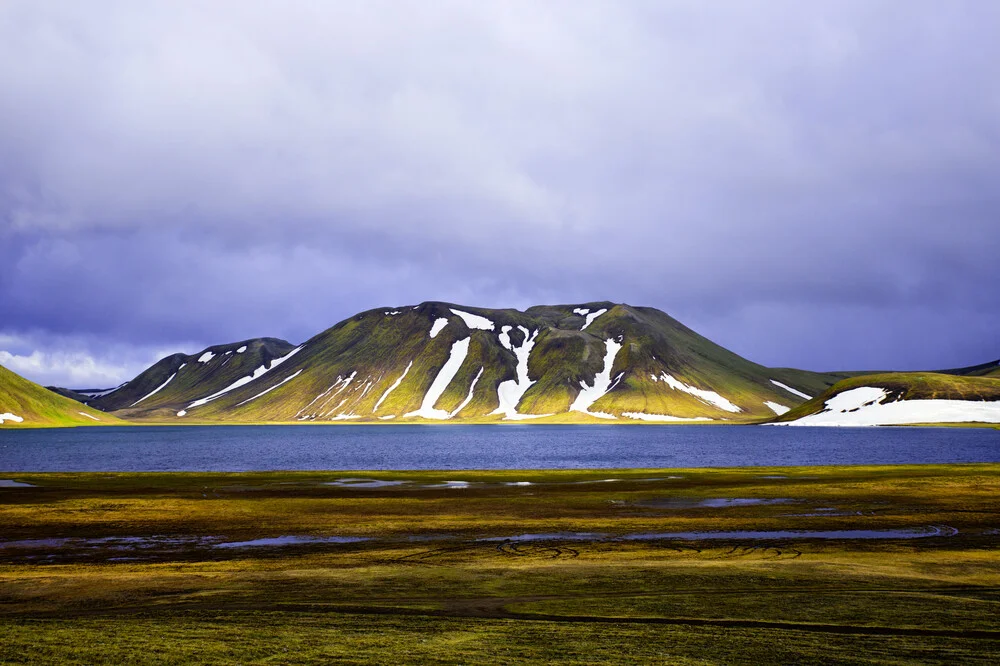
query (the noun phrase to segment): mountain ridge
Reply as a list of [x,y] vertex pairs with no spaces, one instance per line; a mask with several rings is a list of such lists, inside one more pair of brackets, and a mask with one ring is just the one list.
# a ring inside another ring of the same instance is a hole
[[[484,308],[427,300],[417,305],[374,308],[348,317],[297,346],[281,340],[265,339],[212,346],[195,355],[175,354],[162,359],[126,384],[89,401],[92,406],[135,420],[175,422],[180,419],[214,422],[317,422],[442,421],[485,422],[535,420],[697,422],[747,422],[763,420],[802,401],[807,392],[825,389],[834,382],[816,372],[784,370],[774,373],[708,340],[658,309],[601,301],[580,304],[540,305],[525,310]],[[255,353],[223,373],[223,367],[243,343]]]

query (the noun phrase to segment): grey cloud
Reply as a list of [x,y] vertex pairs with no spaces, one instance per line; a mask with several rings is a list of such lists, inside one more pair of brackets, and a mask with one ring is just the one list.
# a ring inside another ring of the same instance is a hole
[[[0,331],[78,336],[95,344],[176,345],[272,334],[299,341],[360,309],[436,298],[498,307],[605,299],[657,306],[757,361],[810,367],[960,365],[992,356],[1000,270],[993,256],[1000,241],[995,174],[1000,171],[1000,50],[993,34],[1000,8],[981,2],[831,2],[694,3],[690,2],[403,2],[250,4],[235,2],[4,3],[0,16],[0,295],[5,309]],[[868,331],[880,328],[905,337],[903,324],[934,333],[899,344],[871,345]]]

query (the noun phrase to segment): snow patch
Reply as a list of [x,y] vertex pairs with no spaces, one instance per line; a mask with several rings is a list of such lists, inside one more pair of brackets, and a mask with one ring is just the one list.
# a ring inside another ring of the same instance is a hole
[[182,417],[186,416],[187,412],[186,410],[182,410],[176,413],[178,417]]
[[884,402],[890,396],[884,388],[860,387],[845,391],[827,400],[823,411],[788,422],[772,425],[811,426],[863,426],[900,425],[920,423],[954,423],[977,422],[1000,423],[1000,401],[976,401],[932,399],[901,400],[893,402]]
[[191,409],[206,404],[211,401],[216,399],[227,393],[243,386],[259,378],[280,365],[285,361],[293,356],[304,347],[300,346],[292,350],[284,356],[274,359],[268,364],[263,365],[259,367],[250,375],[242,377],[230,385],[218,392],[204,398],[195,401],[186,408]]
[[238,407],[243,405],[272,391],[298,376],[303,371],[300,368],[298,371],[271,387],[236,405]]
[[236,353],[240,354],[244,353],[247,349],[247,347],[248,346],[244,345],[242,346],[236,350]]
[[575,308],[573,311],[574,314],[577,314],[583,316],[587,315],[590,312],[589,308]]
[[610,390],[611,384],[611,372],[616,356],[622,347],[621,343],[610,338],[605,341],[606,349],[603,369],[595,376],[593,385],[589,385],[581,379],[580,384],[582,389],[570,407],[570,411],[576,411],[604,418],[617,418],[612,415],[601,412],[590,412],[589,408]]
[[623,412],[623,416],[632,419],[653,422],[680,422],[703,421],[711,421],[711,419],[704,417],[693,417],[689,418],[658,414],[654,414],[635,412]]
[[449,358],[438,373],[424,397],[421,406],[418,410],[404,414],[406,417],[417,416],[429,419],[442,420],[451,418],[451,413],[443,410],[434,409],[434,405],[458,372],[467,355],[471,338],[464,338],[453,343]]
[[596,318],[607,312],[607,308],[604,308],[588,314],[586,314],[586,320],[584,324],[580,330],[584,330],[590,325],[591,325]]
[[199,363],[207,363],[211,361],[216,355],[211,351],[207,351],[201,355],[198,360]]
[[448,323],[448,318],[437,318],[434,322],[431,328],[430,333],[430,338],[435,338],[440,332]]
[[394,311],[386,311],[385,310],[384,315],[389,316],[394,316],[400,314],[400,311],[396,310],[392,310]]
[[375,413],[386,398],[399,386],[410,370],[414,362],[410,361],[403,373],[381,396],[373,408],[372,412]]
[[765,401],[764,404],[768,407],[777,415],[781,415],[789,411],[790,409],[789,407],[770,401]]
[[133,407],[155,394],[169,384],[176,375],[175,371],[166,381],[151,392],[130,405],[130,407]]
[[660,374],[660,379],[673,389],[687,393],[694,396],[703,401],[711,404],[723,410],[734,413],[741,412],[742,409],[714,391],[699,389],[693,386],[685,384],[668,373],[664,372]]
[[451,309],[451,312],[462,318],[468,328],[482,330],[494,330],[495,328],[494,322],[484,317],[459,310]]
[[0,424],[2,424],[5,420],[20,423],[24,421],[23,418],[12,413],[7,412],[0,414]]
[[390,420],[395,418],[397,416],[393,415],[386,415],[378,417],[381,420]]
[[770,382],[775,385],[795,395],[803,398],[807,400],[813,397],[775,380],[771,379]]
[[530,380],[528,372],[528,363],[531,351],[535,344],[539,331],[529,332],[524,326],[517,326],[524,336],[521,346],[516,347],[512,345],[509,335],[510,327],[504,325],[499,336],[502,345],[513,353],[517,359],[516,374],[516,380],[507,380],[499,384],[498,391],[499,406],[492,414],[504,414],[504,419],[515,420],[521,420],[527,418],[535,418],[542,415],[521,415],[517,413],[517,406],[524,394],[535,382]]
[[332,421],[351,420],[361,418],[361,416],[356,414],[341,414],[329,419]]
[[100,421],[100,419],[90,414],[81,411],[77,413],[92,420],[96,421]]

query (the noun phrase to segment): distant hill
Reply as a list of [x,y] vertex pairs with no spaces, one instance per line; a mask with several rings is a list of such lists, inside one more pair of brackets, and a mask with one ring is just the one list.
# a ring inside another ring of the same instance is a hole
[[55,393],[20,376],[0,365],[0,428],[29,427],[107,425],[115,424],[122,425],[122,421],[114,416],[84,405],[74,400]]
[[996,363],[969,368],[935,373],[883,373],[857,376],[839,382],[815,398],[800,405],[774,420],[779,423],[793,425],[899,425],[921,423],[1000,423],[1000,374]]
[[168,356],[122,386],[86,400],[89,405],[129,419],[163,422],[367,422],[446,421],[485,422],[540,420],[546,422],[754,422],[772,417],[831,387],[842,376],[789,369],[769,369],[747,360],[706,339],[657,309],[605,302],[533,307],[525,311],[495,310],[428,301],[417,306],[381,308],[356,314],[298,346],[276,339],[260,339],[211,347],[198,354]]

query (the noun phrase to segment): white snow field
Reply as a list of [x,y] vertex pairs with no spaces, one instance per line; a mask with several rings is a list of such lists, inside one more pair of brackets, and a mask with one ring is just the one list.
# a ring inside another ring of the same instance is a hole
[[495,328],[494,322],[484,317],[459,310],[451,309],[451,312],[460,317],[470,329],[487,330],[493,331]]
[[25,420],[23,418],[12,413],[7,412],[0,414],[0,424],[2,424],[5,420],[17,423],[21,423]]
[[211,361],[216,355],[210,351],[206,351],[199,357],[198,362],[201,363],[207,363]]
[[399,386],[410,370],[413,364],[411,360],[400,377],[384,392],[376,403],[372,411],[374,414],[387,397]]
[[185,412],[195,407],[201,406],[216,399],[229,392],[247,384],[259,378],[280,365],[285,361],[293,356],[304,347],[299,346],[289,352],[285,356],[273,359],[270,363],[256,368],[252,374],[241,378],[225,388],[211,395],[193,402],[184,410]]
[[236,407],[241,406],[250,402],[274,390],[298,376],[303,371],[300,369],[293,374],[267,389],[257,394],[252,397],[237,404]]
[[435,378],[424,397],[420,409],[405,414],[406,417],[418,416],[429,419],[442,420],[451,418],[452,414],[444,410],[435,409],[434,405],[458,372],[467,355],[471,338],[468,337],[457,341],[452,345],[449,357]]
[[845,391],[826,401],[824,410],[789,422],[777,423],[771,425],[804,426],[863,426],[900,425],[922,423],[956,423],[977,422],[1000,423],[1000,401],[976,401],[933,399],[900,400],[893,402],[883,402],[890,396],[885,389],[873,387],[861,387]]
[[135,402],[129,407],[134,407],[158,392],[162,389],[169,384],[176,375],[176,371],[163,383],[155,389]]
[[699,389],[693,386],[688,385],[663,371],[660,376],[650,375],[653,381],[661,380],[673,389],[681,391],[692,395],[701,400],[726,411],[735,413],[743,411],[742,409],[714,391]]
[[584,380],[579,381],[582,389],[570,407],[570,411],[576,411],[607,419],[616,419],[614,415],[602,412],[592,412],[588,409],[611,389],[611,373],[615,358],[622,347],[621,343],[610,338],[605,341],[606,349],[603,369],[595,376],[593,384],[589,386]]
[[429,334],[430,338],[435,338],[440,332],[448,323],[448,318],[438,318],[433,323]]
[[607,312],[607,308],[603,308],[594,312],[589,312],[589,310],[579,309],[574,310],[575,313],[580,314],[586,317],[586,321],[580,330],[585,330],[590,325],[591,325],[596,318]]
[[505,420],[523,420],[542,417],[542,415],[518,414],[517,406],[523,396],[534,382],[528,376],[528,363],[531,351],[535,344],[539,331],[529,333],[528,329],[522,326],[518,326],[524,337],[520,346],[513,346],[509,335],[512,326],[503,326],[498,338],[502,346],[513,353],[517,359],[516,372],[516,379],[501,382],[497,388],[499,405],[491,414],[503,414]]
[[100,419],[90,414],[80,411],[79,414],[95,421],[100,421]]
[[623,416],[632,419],[653,422],[676,422],[711,421],[711,419],[704,417],[677,417],[668,415],[643,413],[637,412],[623,412]]
[[764,404],[768,407],[777,415],[781,415],[789,411],[790,409],[789,407],[770,401],[765,401]]
[[795,395],[803,398],[807,400],[813,397],[775,380],[771,379],[770,382],[775,385]]
[[244,345],[242,346],[236,350],[236,353],[240,354],[244,353],[247,349],[247,347],[248,346]]

